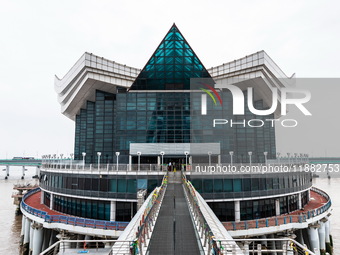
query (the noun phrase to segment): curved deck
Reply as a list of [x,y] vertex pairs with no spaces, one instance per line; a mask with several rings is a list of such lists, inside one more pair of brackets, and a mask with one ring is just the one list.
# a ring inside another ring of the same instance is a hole
[[253,229],[257,229],[261,228],[278,226],[287,224],[292,223],[309,223],[309,221],[313,221],[313,218],[321,215],[329,209],[331,205],[331,201],[327,194],[320,190],[315,188],[313,188],[310,192],[311,199],[304,207],[303,209],[294,211],[290,213],[274,217],[264,218],[254,220],[250,220],[237,222],[223,222],[223,224],[228,231],[233,231]]

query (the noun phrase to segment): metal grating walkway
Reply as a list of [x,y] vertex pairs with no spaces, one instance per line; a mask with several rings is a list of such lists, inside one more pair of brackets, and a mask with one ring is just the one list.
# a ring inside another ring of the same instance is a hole
[[179,255],[183,254],[188,255],[192,254],[195,255],[200,254],[199,246],[193,225],[181,182],[181,172],[174,173],[170,172],[169,175],[167,188],[153,232],[151,238],[148,250],[150,255],[156,255],[163,254],[161,255],[174,254]]

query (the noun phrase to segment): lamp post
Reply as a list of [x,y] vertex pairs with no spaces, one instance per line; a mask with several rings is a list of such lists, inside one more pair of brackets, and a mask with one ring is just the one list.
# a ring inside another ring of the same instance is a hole
[[163,158],[165,154],[165,152],[163,151],[160,152],[161,158],[161,169],[163,172]]
[[53,154],[53,155],[54,161],[53,159],[54,168],[57,168],[57,154]]
[[297,163],[297,159],[298,153],[294,153],[295,160],[294,159],[293,162],[295,161],[296,164]]
[[184,153],[186,157],[186,160],[185,171],[187,171],[187,163],[188,165],[187,160],[189,153],[190,152],[186,151]]
[[100,169],[100,160],[101,152],[97,152],[98,160],[98,172]]
[[119,162],[119,158],[120,152],[117,152],[115,153],[117,158],[116,161],[116,169],[118,172]]
[[71,153],[70,156],[70,169],[72,169],[72,163],[73,157],[73,153]]
[[231,161],[231,167],[233,164],[233,156],[234,152],[232,151],[229,152]]
[[62,169],[63,155],[64,154],[60,154],[60,169]]
[[251,151],[248,152],[249,158],[250,167],[252,164],[252,159],[251,161],[252,153]]
[[82,152],[83,160],[83,171],[85,167],[85,159],[86,153],[84,152]]
[[209,166],[211,166],[211,158],[212,152],[210,151],[208,152],[209,160]]
[[140,157],[142,153],[139,151],[137,152],[138,158],[138,171],[140,171]]
[[265,161],[265,165],[267,165],[267,158],[268,152],[266,150],[264,153]]

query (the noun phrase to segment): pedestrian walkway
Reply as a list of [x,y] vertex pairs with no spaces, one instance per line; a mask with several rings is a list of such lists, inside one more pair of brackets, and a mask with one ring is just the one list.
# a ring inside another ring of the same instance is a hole
[[196,236],[193,224],[190,215],[189,209],[185,198],[181,180],[181,172],[174,173],[170,171],[169,175],[167,188],[155,226],[151,238],[148,250],[150,255],[156,255],[163,254],[161,255],[174,254],[179,255],[183,254],[188,255],[192,254],[195,255],[200,254],[199,241]]

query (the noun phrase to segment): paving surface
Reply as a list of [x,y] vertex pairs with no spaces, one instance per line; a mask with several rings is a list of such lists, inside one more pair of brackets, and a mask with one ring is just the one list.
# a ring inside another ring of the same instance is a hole
[[30,206],[34,208],[39,210],[44,211],[49,215],[67,215],[53,210],[49,210],[51,209],[45,205],[40,203],[41,199],[41,191],[40,191],[31,195],[25,199],[25,203]]
[[195,255],[200,254],[198,243],[195,233],[188,206],[185,199],[184,192],[181,182],[180,172],[178,173],[170,173],[169,176],[167,188],[155,226],[153,231],[148,250],[150,255],[156,255],[163,254],[161,255],[174,254],[179,255],[183,254],[188,255],[192,254]]

